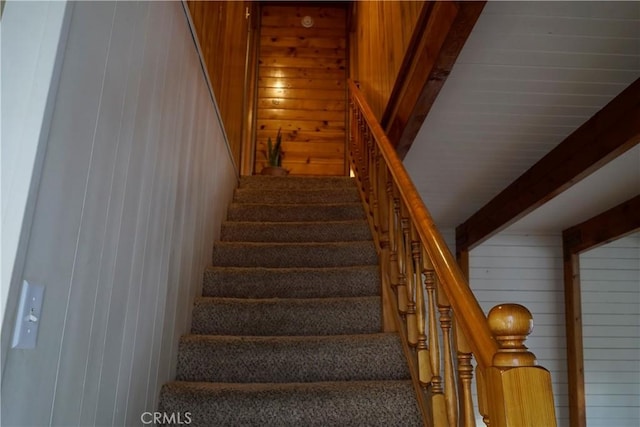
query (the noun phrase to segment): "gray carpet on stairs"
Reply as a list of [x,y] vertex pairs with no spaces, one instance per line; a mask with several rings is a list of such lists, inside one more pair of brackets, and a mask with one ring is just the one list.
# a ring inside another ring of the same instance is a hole
[[203,296],[196,298],[193,310],[191,334],[182,337],[179,345],[176,381],[163,385],[158,411],[188,414],[193,426],[416,426],[423,425],[398,334],[381,333],[381,307],[378,259],[354,182],[346,177],[319,178],[254,176],[241,178],[221,231],[221,240],[214,245],[212,263],[203,275]]
[[354,242],[291,242],[281,243],[259,242],[219,242],[214,246],[213,255],[213,264],[220,266],[253,267],[333,267],[357,265],[373,265],[377,263],[377,255],[372,241],[358,241]]
[[221,426],[318,427],[336,426],[351,427],[410,427],[422,425],[415,401],[413,388],[409,380],[388,381],[353,381],[273,384],[269,383],[247,384],[199,382],[173,382],[162,387],[159,411],[180,413],[190,412],[191,426]]
[[360,266],[307,268],[276,268],[254,267],[210,267],[205,271],[203,281],[203,296],[216,297],[243,298],[306,298],[375,296],[380,294],[379,275],[379,267],[375,265]]
[[352,220],[365,220],[365,215],[361,203],[339,203],[308,205],[269,204],[249,203],[241,204],[233,202],[228,210],[227,219],[234,221],[261,221],[274,222],[278,221],[282,222],[297,221],[329,221]]
[[238,336],[188,335],[181,338],[176,380],[189,381],[203,381],[237,383],[323,382],[328,381],[406,379],[409,374],[405,365],[399,337],[395,334],[372,334],[315,336],[270,336],[264,337]]
[[309,242],[364,241],[371,238],[370,231],[367,223],[362,220],[348,220],[350,221],[300,222],[273,222],[227,221],[222,225],[220,241],[248,242]]
[[287,298],[257,299],[235,298],[219,298],[201,297],[196,299],[193,311],[192,334],[243,335],[262,336],[269,335],[324,335],[374,333],[381,329],[381,301],[378,296],[370,297],[312,298],[298,299]]

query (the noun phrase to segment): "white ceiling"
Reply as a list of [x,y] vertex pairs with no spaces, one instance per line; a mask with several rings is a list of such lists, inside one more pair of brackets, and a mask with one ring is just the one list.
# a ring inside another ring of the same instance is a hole
[[[518,2],[489,1],[481,14],[454,67],[405,159],[404,163],[439,227],[445,230],[455,228],[496,195],[640,76],[640,2]],[[528,231],[558,231],[595,215],[640,193],[640,149],[635,148],[511,226],[509,230]]]

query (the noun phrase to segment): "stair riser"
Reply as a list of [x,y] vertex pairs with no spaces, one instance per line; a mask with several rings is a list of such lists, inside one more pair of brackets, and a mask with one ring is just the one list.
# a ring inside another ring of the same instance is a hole
[[282,177],[258,176],[243,176],[240,180],[240,188],[252,188],[278,190],[297,190],[302,189],[306,190],[327,189],[355,188],[355,179],[346,177],[326,177],[322,178],[314,177],[296,177],[292,176]]
[[372,242],[331,243],[307,245],[289,244],[262,244],[218,242],[214,247],[213,254],[213,264],[219,266],[258,267],[333,267],[357,265],[373,265],[378,263],[377,256]]
[[285,221],[289,222],[306,221],[335,221],[364,220],[365,216],[362,205],[353,203],[351,204],[341,204],[310,206],[311,205],[293,205],[247,204],[239,204],[233,203],[228,210],[228,220],[235,221],[265,221],[270,222]]
[[193,311],[192,334],[271,336],[336,335],[378,333],[381,329],[380,297],[364,297],[362,298],[322,299],[299,300],[275,299],[256,302],[258,300],[232,300],[212,298],[197,299]]
[[380,287],[379,270],[377,266],[318,269],[265,269],[243,268],[221,268],[209,269],[204,273],[203,295],[210,297],[249,298],[314,298],[371,296],[380,295]]
[[261,189],[236,189],[234,196],[234,202],[239,203],[254,203],[277,204],[307,204],[330,203],[357,203],[361,200],[357,189],[353,188],[318,190],[283,190]]
[[251,242],[326,242],[349,241],[362,241],[371,239],[371,234],[368,225],[365,221],[357,221],[326,223],[270,223],[238,222],[228,221],[223,224],[221,231],[221,241]]
[[380,427],[415,427],[423,425],[411,383],[407,381],[390,381],[365,383],[353,381],[341,383],[297,384],[286,386],[259,385],[252,387],[239,387],[230,384],[212,387],[202,383],[188,384],[178,382],[165,385],[161,390],[159,411],[167,413],[190,413],[192,427],[206,426],[295,427],[357,426]]
[[183,337],[180,344],[176,380],[221,382],[230,383],[269,383],[361,380],[410,379],[399,338],[395,335],[376,334],[378,335],[356,336],[281,338],[218,337],[192,336]]

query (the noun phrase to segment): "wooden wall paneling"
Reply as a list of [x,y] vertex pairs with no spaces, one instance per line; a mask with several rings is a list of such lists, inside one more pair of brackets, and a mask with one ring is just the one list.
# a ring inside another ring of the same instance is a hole
[[[345,175],[346,71],[347,67],[346,38],[346,8],[342,5],[304,6],[273,4],[261,6],[261,15],[256,108],[255,157],[255,172],[259,173],[265,164],[267,138],[274,138],[280,128],[283,134],[283,166],[295,175]],[[308,15],[315,21],[311,28],[304,28],[301,23],[302,18]]]
[[564,274],[565,308],[567,351],[567,370],[568,390],[569,418],[571,427],[586,427],[586,409],[584,383],[584,364],[583,349],[581,296],[579,255],[571,252],[565,241],[563,245],[564,259]]
[[410,51],[406,56],[381,122],[401,158],[405,156],[412,144],[443,85],[485,5],[485,1],[465,1],[463,2],[436,2],[432,7],[428,4],[424,7],[417,24],[410,45]]
[[246,7],[250,7],[251,2],[235,1],[187,1],[188,5],[200,43],[213,89],[233,156],[236,164],[241,165],[241,152],[243,129],[245,124],[244,117],[245,98],[249,95],[245,91],[245,77],[247,62],[248,25],[249,21],[245,15]]
[[354,2],[353,30],[350,35],[351,47],[351,78],[360,83],[360,88],[377,118],[380,120],[390,96],[417,21],[422,9],[427,2],[423,1],[408,1],[406,2]]
[[244,127],[242,135],[241,163],[240,170],[241,175],[250,175],[253,173],[255,160],[255,126],[256,119],[255,114],[257,108],[256,104],[257,80],[257,70],[260,40],[260,7],[258,2],[251,1],[247,7],[249,14],[247,52],[246,61],[247,67],[245,71],[245,85],[246,89],[245,98],[245,105],[243,113],[244,121]]

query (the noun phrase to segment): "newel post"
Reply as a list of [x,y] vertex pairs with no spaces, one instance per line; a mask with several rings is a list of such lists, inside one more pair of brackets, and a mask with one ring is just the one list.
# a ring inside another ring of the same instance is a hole
[[486,369],[485,376],[490,427],[556,427],[555,411],[550,373],[545,369],[537,365],[535,355],[527,350],[524,342],[533,329],[533,317],[527,308],[517,304],[505,304],[494,307],[489,313],[488,318],[489,327],[500,348],[493,358],[492,366]]

